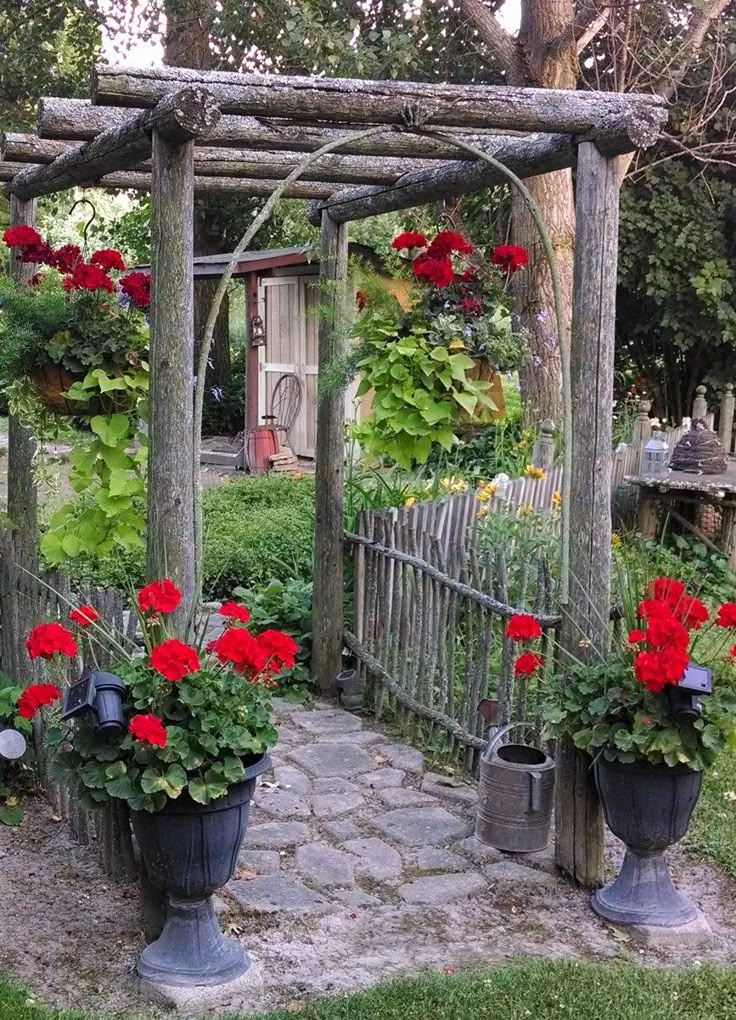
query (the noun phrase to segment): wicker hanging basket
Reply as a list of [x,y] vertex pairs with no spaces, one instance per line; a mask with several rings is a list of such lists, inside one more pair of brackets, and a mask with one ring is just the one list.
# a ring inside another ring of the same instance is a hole
[[66,369],[63,365],[52,362],[46,362],[34,367],[30,373],[30,378],[40,401],[48,411],[57,415],[75,417],[88,417],[100,414],[111,414],[130,410],[131,398],[127,392],[118,391],[107,394],[97,394],[88,401],[71,400],[64,395],[74,383],[82,381],[87,373],[74,373]]
[[727,458],[717,435],[709,429],[705,421],[699,418],[693,420],[690,428],[675,446],[669,465],[671,470],[697,474],[713,475],[725,472],[727,467]]

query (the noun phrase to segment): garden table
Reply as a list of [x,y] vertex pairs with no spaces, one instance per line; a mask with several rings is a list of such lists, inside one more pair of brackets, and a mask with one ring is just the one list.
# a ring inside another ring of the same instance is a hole
[[711,540],[674,509],[677,504],[715,507],[721,514],[721,549],[727,557],[730,567],[736,568],[736,458],[729,457],[727,469],[722,473],[709,475],[670,470],[665,475],[643,474],[625,477],[625,482],[640,487],[639,500],[638,523],[641,534],[646,538],[656,538],[658,505],[663,504],[672,515],[712,547],[717,548]]

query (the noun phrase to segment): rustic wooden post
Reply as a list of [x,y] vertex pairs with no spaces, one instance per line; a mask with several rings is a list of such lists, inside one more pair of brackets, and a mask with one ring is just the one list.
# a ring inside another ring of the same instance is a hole
[[706,395],[706,386],[702,384],[696,387],[695,396],[693,403],[692,414],[692,419],[700,418],[705,419],[708,413],[708,407]]
[[652,432],[652,428],[650,416],[651,402],[646,399],[642,399],[639,403],[638,412],[634,422],[632,441],[632,446],[634,450],[634,462],[631,469],[634,474],[639,473],[642,461],[644,447],[651,437]]
[[[0,611],[2,615],[2,654],[3,670],[17,682],[21,682],[24,663],[18,660],[19,635],[24,635],[32,624],[31,617],[33,607],[20,600],[17,591],[18,564],[28,571],[36,574],[38,567],[38,495],[33,473],[33,463],[36,451],[36,442],[30,431],[12,413],[9,417],[7,513],[12,533],[5,548],[12,561],[4,564],[2,592],[0,596]],[[33,225],[35,220],[36,200],[23,201],[12,195],[10,201],[10,225]],[[11,253],[10,275],[18,282],[27,283],[34,271],[34,265],[18,262]]]
[[249,430],[259,426],[259,348],[253,345],[252,335],[253,319],[259,314],[258,299],[258,275],[250,272],[245,279],[245,324],[246,350],[245,354],[246,366],[246,392],[245,435],[244,440],[247,444]]
[[[573,404],[571,539],[570,558],[571,586],[570,601],[563,609],[561,637],[563,669],[566,651],[579,660],[597,651],[605,653],[609,637],[611,537],[610,481],[612,448],[615,301],[617,265],[619,189],[615,162],[601,154],[592,142],[579,144],[576,195],[576,242],[571,347],[572,391],[584,397]],[[556,804],[556,858],[558,866],[582,885],[593,887],[603,882],[603,823],[589,756],[577,751],[570,740],[562,740],[559,747]]]
[[731,452],[735,405],[734,390],[733,384],[727,382],[721,402],[719,421],[719,438],[727,455]]
[[532,454],[532,463],[534,466],[549,470],[553,467],[554,461],[554,422],[550,419],[546,419],[540,424],[539,434],[534,444]]
[[328,370],[342,354],[344,343],[344,326],[347,273],[348,232],[346,224],[336,224],[326,211],[321,216],[320,295],[316,461],[316,503],[314,561],[313,628],[313,672],[321,691],[333,691],[336,673],[340,672],[343,636],[343,474],[345,451],[345,399],[343,388],[335,388],[332,381],[330,391],[322,391]]
[[150,431],[150,449],[148,473],[148,518],[147,573],[150,580],[167,575],[183,591],[182,607],[177,611],[176,624],[183,631],[191,614],[195,583],[195,551],[193,509],[193,388],[194,340],[193,317],[193,182],[194,141],[169,140],[154,129],[152,156],[152,261]]

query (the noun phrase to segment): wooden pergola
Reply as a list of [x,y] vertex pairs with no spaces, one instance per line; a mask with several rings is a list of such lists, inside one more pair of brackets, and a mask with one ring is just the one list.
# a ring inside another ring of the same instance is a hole
[[[308,218],[321,229],[320,274],[325,294],[319,329],[319,371],[323,374],[344,343],[340,323],[346,288],[349,221],[478,191],[508,180],[502,171],[456,143],[477,147],[522,179],[565,168],[576,167],[576,235],[572,335],[558,339],[570,347],[573,421],[569,486],[571,599],[563,609],[562,644],[579,657],[589,649],[607,647],[610,591],[610,466],[619,183],[615,157],[656,142],[668,113],[658,96],[475,85],[450,85],[236,74],[173,68],[96,67],[89,101],[50,98],[40,101],[37,134],[6,133],[0,144],[0,179],[7,182],[13,223],[33,223],[35,198],[81,185],[150,191],[152,200],[151,410],[148,503],[148,573],[155,577],[164,569],[185,592],[186,614],[195,594],[193,383],[193,195],[201,191],[266,197],[300,166],[305,154],[333,145],[286,187],[285,197],[312,199]],[[323,394],[318,402],[314,603],[314,670],[321,689],[331,690],[341,663],[342,633],[344,407],[342,393]],[[602,823],[587,759],[564,745],[558,758],[557,855],[559,865],[583,884],[595,885],[602,879]],[[31,466],[33,439],[14,421],[10,430],[8,514],[15,527],[15,553],[34,568],[37,536]]]

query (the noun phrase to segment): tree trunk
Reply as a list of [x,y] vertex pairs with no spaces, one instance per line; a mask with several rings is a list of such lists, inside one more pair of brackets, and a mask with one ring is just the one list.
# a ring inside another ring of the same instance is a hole
[[[547,417],[558,423],[561,419],[561,365],[550,274],[538,235],[527,209],[516,193],[512,201],[512,233],[514,243],[527,247],[530,257],[528,268],[517,274],[514,283],[520,325],[528,339],[528,355],[520,372],[522,403],[527,424],[535,424]],[[549,41],[559,38],[575,19],[575,0],[524,0],[518,43],[529,86],[564,89],[576,89],[578,64],[574,38],[567,46],[550,48]],[[571,171],[563,170],[530,180],[527,184],[550,234],[556,257],[562,286],[567,336],[564,340],[569,343],[575,230],[575,215]]]

